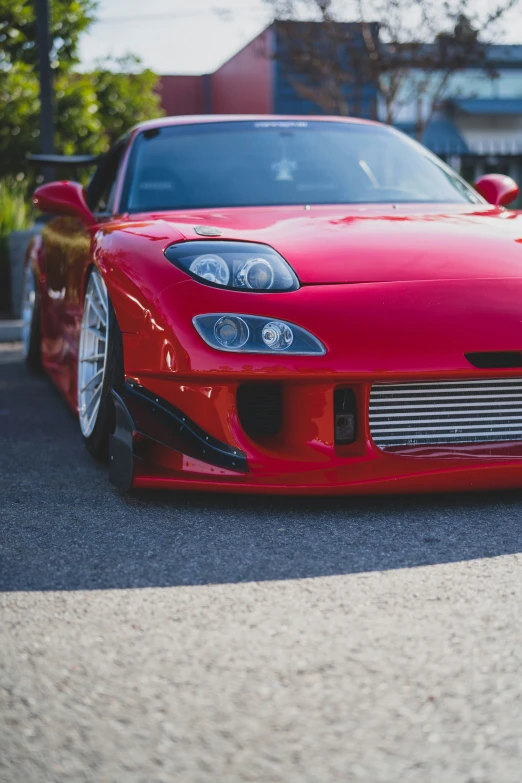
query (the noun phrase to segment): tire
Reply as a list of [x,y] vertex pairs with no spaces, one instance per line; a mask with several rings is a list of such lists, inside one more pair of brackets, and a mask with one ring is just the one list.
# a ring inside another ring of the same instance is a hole
[[122,337],[115,313],[102,277],[97,269],[93,268],[87,281],[81,329],[78,362],[78,404],[80,427],[86,448],[97,459],[104,461],[108,459],[109,437],[114,430],[115,422],[114,406],[111,389],[120,389],[124,379],[123,345]]
[[42,373],[41,346],[41,332],[40,305],[33,265],[29,262],[25,269],[24,276],[22,306],[22,337],[23,351],[25,362],[28,368],[32,373],[37,374]]

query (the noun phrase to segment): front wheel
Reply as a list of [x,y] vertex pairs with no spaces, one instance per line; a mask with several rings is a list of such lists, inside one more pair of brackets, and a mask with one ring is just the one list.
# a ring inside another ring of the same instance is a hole
[[84,306],[80,335],[78,362],[78,410],[80,427],[86,447],[92,455],[99,459],[106,459],[108,454],[109,437],[114,428],[114,408],[111,389],[120,387],[123,382],[124,373],[122,335],[103,279],[97,268],[92,268],[85,291]]

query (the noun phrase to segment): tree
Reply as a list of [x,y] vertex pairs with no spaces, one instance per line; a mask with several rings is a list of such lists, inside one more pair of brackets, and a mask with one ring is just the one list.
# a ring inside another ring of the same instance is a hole
[[[23,175],[27,170],[26,155],[40,150],[39,84],[37,74],[28,64],[18,63],[6,71],[0,71],[0,112],[2,119],[0,126],[0,177]],[[57,150],[65,154],[80,151],[86,153],[100,153],[106,146],[101,123],[97,116],[98,107],[96,94],[92,87],[90,77],[85,74],[62,74],[57,75],[55,82],[56,106],[56,126],[55,133]]]
[[[38,67],[38,54],[36,44],[36,20],[34,0],[0,0],[0,70],[8,70],[13,64],[25,64],[33,68]],[[98,0],[50,0],[50,27],[52,68],[59,70],[69,71],[71,66],[78,63],[78,45],[81,34],[87,30],[94,20]]]
[[148,69],[143,70],[140,59],[130,54],[124,57],[113,59],[109,58],[98,63],[96,70],[91,75],[92,84],[96,94],[98,105],[97,116],[102,126],[107,143],[112,143],[129,128],[139,122],[161,115],[159,92],[154,92],[158,81],[157,75]]
[[[77,73],[79,39],[93,21],[97,4],[91,0],[50,0],[51,21],[52,63],[55,75],[55,145],[58,152],[65,154],[102,152],[125,130],[140,120],[162,115],[158,96],[153,90],[158,78],[149,70],[144,70],[138,58],[132,56],[100,63],[92,73]],[[38,58],[35,41],[36,25],[33,0],[0,0],[0,156],[0,177],[13,176],[21,178],[28,173],[26,154],[40,151],[39,89],[37,68]]]
[[445,0],[438,4],[429,0],[356,0],[356,24],[345,23],[347,13],[342,2],[334,6],[332,0],[265,0],[273,9],[277,28],[283,39],[282,51],[276,54],[295,89],[301,96],[312,100],[323,110],[344,114],[351,113],[348,97],[355,95],[369,83],[376,85],[384,110],[384,119],[392,124],[403,106],[416,100],[424,105],[424,111],[419,111],[417,134],[420,138],[438,105],[452,75],[470,66],[482,68],[493,78],[494,73],[487,63],[486,45],[492,41],[500,23],[508,11],[518,4],[519,0],[497,0],[496,6],[482,12],[476,0]]

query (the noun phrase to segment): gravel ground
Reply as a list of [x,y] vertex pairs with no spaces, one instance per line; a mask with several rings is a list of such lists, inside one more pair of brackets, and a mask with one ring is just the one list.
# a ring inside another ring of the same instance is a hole
[[410,783],[521,783],[522,762],[522,493],[364,499],[274,499],[152,493],[123,498],[109,486],[104,470],[84,452],[74,419],[46,379],[27,376],[16,346],[0,345],[0,780],[4,783],[90,782],[105,783],[234,783],[259,780],[263,783]]

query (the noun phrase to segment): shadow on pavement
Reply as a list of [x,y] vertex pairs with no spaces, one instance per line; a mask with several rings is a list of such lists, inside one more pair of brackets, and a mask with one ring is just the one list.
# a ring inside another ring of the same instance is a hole
[[83,448],[75,421],[47,379],[28,376],[17,352],[0,350],[0,590],[72,590],[208,584],[300,578],[402,568],[511,554],[522,551],[522,492],[375,498],[278,498],[172,493],[142,493],[129,497],[121,496],[109,485],[104,468],[94,463]]

